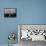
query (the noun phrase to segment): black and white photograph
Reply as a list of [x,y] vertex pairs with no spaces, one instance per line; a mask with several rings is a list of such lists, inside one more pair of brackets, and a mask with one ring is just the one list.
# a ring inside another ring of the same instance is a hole
[[4,17],[16,17],[16,8],[4,8]]

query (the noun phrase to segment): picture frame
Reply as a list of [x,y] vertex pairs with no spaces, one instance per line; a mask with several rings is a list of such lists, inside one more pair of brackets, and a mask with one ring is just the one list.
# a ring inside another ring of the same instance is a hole
[[4,17],[7,18],[5,17],[9,18],[10,17],[11,18],[12,16],[12,18],[17,16],[17,8],[4,8]]

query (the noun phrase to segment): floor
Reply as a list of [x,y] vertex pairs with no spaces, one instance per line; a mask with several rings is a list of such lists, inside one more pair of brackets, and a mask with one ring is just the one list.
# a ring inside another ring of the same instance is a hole
[[[0,46],[8,46],[8,44],[0,44]],[[18,44],[17,44],[14,45],[15,46],[18,46]],[[9,45],[12,46],[13,45]]]
[[21,40],[20,45],[21,46],[46,46],[46,42],[44,41],[36,41],[32,42],[31,40],[25,41],[26,40]]
[[[46,42],[44,41],[36,41],[32,42],[31,40],[25,41],[26,40],[21,40],[19,44],[20,45],[16,44],[13,46],[46,46]],[[0,44],[0,46],[8,46],[8,44]],[[10,44],[10,46],[11,46],[11,45]]]

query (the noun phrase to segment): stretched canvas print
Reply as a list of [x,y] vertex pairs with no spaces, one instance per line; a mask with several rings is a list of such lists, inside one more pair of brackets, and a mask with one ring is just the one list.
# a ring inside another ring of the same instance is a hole
[[21,31],[20,36],[21,34],[20,38],[23,39],[29,40],[30,39],[33,41],[46,41],[46,25],[21,25],[21,28],[20,33]]
[[16,17],[16,8],[4,8],[4,17]]

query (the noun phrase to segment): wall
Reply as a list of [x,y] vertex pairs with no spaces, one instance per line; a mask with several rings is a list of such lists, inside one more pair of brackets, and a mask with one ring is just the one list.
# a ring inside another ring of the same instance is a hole
[[[17,27],[18,24],[46,24],[46,0],[0,0],[0,44],[7,44],[8,42],[7,35],[8,37],[9,32],[16,32],[17,33],[18,32]],[[6,18],[2,17],[4,16],[4,8],[17,8],[17,17],[15,18]],[[16,41],[17,43],[17,40]]]

